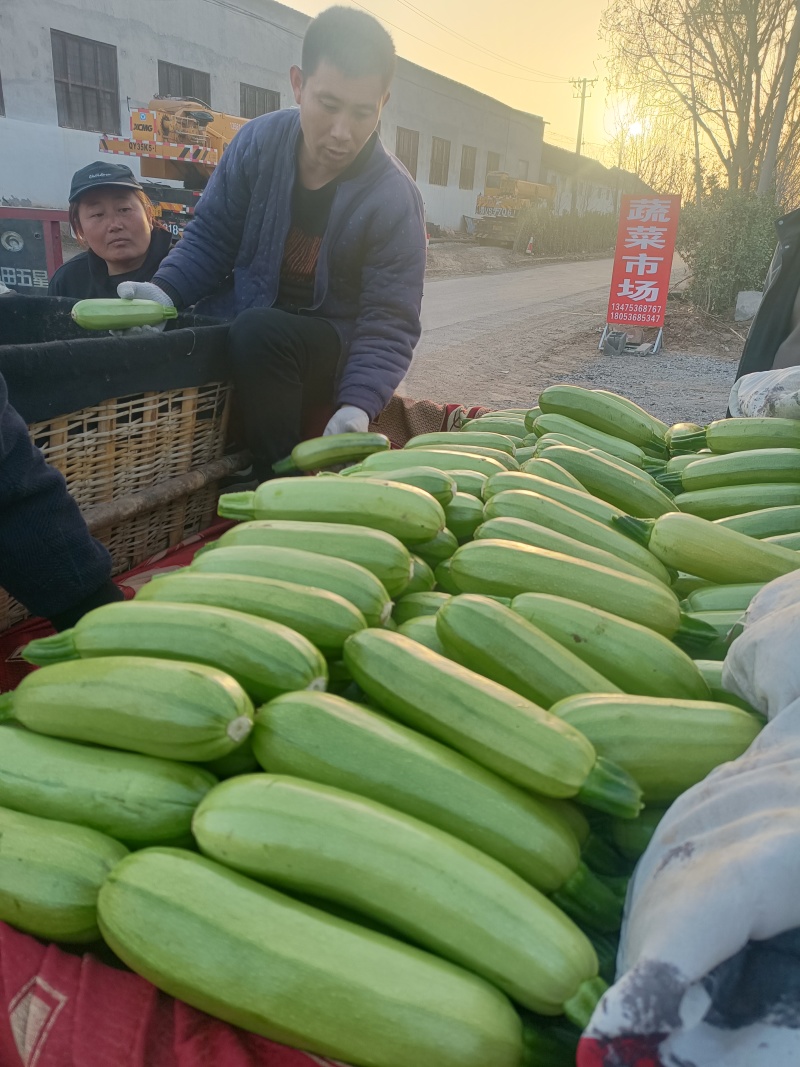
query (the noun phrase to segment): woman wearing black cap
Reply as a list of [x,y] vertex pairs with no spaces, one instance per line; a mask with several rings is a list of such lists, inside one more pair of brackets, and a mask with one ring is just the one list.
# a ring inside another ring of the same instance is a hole
[[171,246],[171,234],[155,222],[152,205],[129,168],[118,164],[97,162],[81,169],[73,176],[69,199],[69,221],[78,240],[86,249],[60,267],[49,282],[49,295],[79,299],[117,297],[117,285],[124,281],[146,282],[152,278]]

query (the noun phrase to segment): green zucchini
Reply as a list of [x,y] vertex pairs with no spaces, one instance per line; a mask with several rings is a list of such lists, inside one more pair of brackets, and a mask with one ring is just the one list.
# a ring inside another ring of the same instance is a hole
[[643,472],[635,473],[616,464],[609,459],[567,446],[558,446],[548,450],[548,458],[562,466],[576,476],[587,491],[616,507],[638,517],[655,517],[677,509],[673,500],[655,481],[651,476]]
[[389,616],[392,602],[381,582],[366,568],[348,561],[324,556],[301,549],[265,546],[235,545],[197,554],[191,565],[191,572],[199,574],[241,574],[251,577],[284,580],[317,588],[339,595],[354,604],[370,626],[382,625]]
[[435,590],[451,594],[456,594],[461,592],[462,590],[456,586],[451,574],[452,566],[452,557],[443,561],[436,567],[434,572],[436,581]]
[[193,831],[203,853],[235,870],[286,891],[306,893],[351,908],[381,922],[409,940],[484,977],[525,1006],[544,1014],[560,1014],[597,973],[597,959],[589,940],[558,908],[509,869],[458,838],[377,802],[339,789],[287,776],[263,774],[233,779],[216,787],[194,814]]
[[[108,656],[154,656],[166,659],[203,663],[232,675],[253,699],[263,700],[293,689],[325,689],[328,673],[324,657],[308,640],[286,626],[239,612],[199,605],[133,601],[107,604],[84,615],[72,629],[28,643],[23,654],[28,662],[45,665],[75,658],[84,659]],[[229,552],[250,551],[246,549],[228,549],[209,554],[208,559]]]
[[483,496],[483,489],[488,479],[487,475],[473,470],[461,470],[457,469],[448,471],[448,474],[455,480],[458,493],[465,493],[481,500]]
[[515,784],[560,799],[580,794],[584,803],[620,805],[622,815],[638,811],[638,799],[627,780],[609,781],[603,768],[597,765],[592,747],[577,731],[560,731],[550,713],[508,689],[434,653],[399,634],[374,630],[355,635],[345,644],[345,660],[355,681],[370,697],[395,718],[436,738]]
[[546,709],[568,696],[588,692],[621,692],[618,687],[576,655],[514,611],[482,596],[460,595],[448,599],[436,614],[437,633],[449,657],[478,673],[510,689]]
[[758,539],[764,539],[785,534],[791,534],[800,531],[800,504],[779,506],[759,507],[755,510],[715,520],[716,524],[724,528],[731,529]]
[[743,485],[727,486],[682,493],[675,499],[680,511],[713,520],[741,514],[763,508],[800,504],[800,484],[790,483],[756,483]]
[[492,411],[475,419],[465,421],[460,428],[460,432],[491,432],[507,436],[514,442],[521,441],[527,433],[524,416],[495,415]]
[[450,561],[452,581],[459,591],[496,594],[515,597],[522,593],[535,592],[566,596],[647,626],[669,637],[676,633],[681,623],[679,602],[674,593],[663,585],[558,553],[517,543],[487,539],[474,541],[459,548]]
[[368,624],[358,607],[342,596],[330,591],[296,583],[241,574],[203,573],[196,569],[186,569],[155,577],[136,593],[136,602],[159,602],[193,604],[224,608],[271,620],[295,630],[313,644],[327,657],[338,656],[346,638]]
[[[488,502],[493,497],[502,492],[515,490],[537,492],[542,481],[554,482],[573,489],[585,495],[585,490],[575,478],[562,468],[548,460],[537,460],[535,470],[532,464],[525,464],[528,469],[517,472],[506,472],[494,475],[487,481],[483,494],[484,502]],[[548,465],[545,469],[544,464]]]
[[686,598],[683,605],[685,610],[692,611],[725,610],[735,610],[744,611],[758,591],[763,588],[764,582],[754,582],[723,585],[714,585],[692,591]]
[[635,820],[612,820],[611,833],[613,843],[626,858],[635,862],[644,853],[658,826],[665,813],[665,808],[648,805]]
[[663,432],[659,433],[651,416],[632,402],[613,394],[567,385],[554,385],[545,389],[539,397],[539,405],[543,413],[557,413],[583,423],[595,429],[631,442],[642,448],[649,448],[656,452],[666,453]]
[[102,884],[113,867],[129,853],[125,846],[105,834],[83,827],[0,808],[0,920],[42,940],[75,943],[93,942],[100,937],[97,921],[97,899]]
[[761,729],[760,723],[751,715],[737,707],[710,701],[691,701],[666,698],[625,697],[598,695],[572,697],[553,707],[553,712],[586,735],[600,754],[624,767],[641,785],[647,805],[669,803],[702,779],[720,764],[735,759],[744,753]]
[[366,470],[352,471],[345,476],[352,478],[371,480],[382,479],[389,482],[412,486],[427,492],[437,500],[443,507],[451,502],[456,492],[456,482],[451,473],[429,466],[414,466],[410,455],[408,466],[386,472]]
[[458,542],[455,536],[449,529],[445,528],[431,540],[414,545],[414,554],[425,561],[429,567],[434,568],[442,561],[451,557],[458,547]]
[[253,744],[261,766],[268,772],[292,775],[356,793],[419,819],[461,839],[507,865],[544,893],[561,887],[577,870],[580,860],[579,845],[566,813],[568,805],[545,800],[514,786],[454,750],[369,709],[328,694],[289,694],[259,708]]
[[[572,508],[538,492],[508,490],[491,497],[483,510],[489,527],[489,520],[510,519],[543,526],[557,534],[583,543],[591,552],[583,558],[592,559],[592,553],[603,553],[593,561],[612,567],[603,557],[610,555],[619,562],[612,565],[641,577],[643,571],[648,577],[669,584],[669,573],[663,564],[641,544],[633,548],[621,532],[583,514]],[[524,530],[512,526],[507,532],[517,529],[519,539],[523,540]],[[551,549],[569,554],[578,554],[556,547],[555,540]],[[547,548],[552,546],[542,544],[537,547]],[[535,539],[530,541],[532,545],[537,546]],[[483,536],[492,536],[485,531]]]
[[728,486],[761,483],[783,483],[800,481],[800,448],[772,448],[698,458],[682,471],[660,477],[660,483],[674,493],[680,493]]
[[241,744],[252,731],[254,708],[242,687],[224,672],[198,663],[185,663],[150,657],[110,656],[92,660],[77,660],[47,666],[24,677],[15,691],[0,695],[0,720],[8,716],[37,733],[169,759],[202,762],[226,756]]
[[646,459],[645,453],[636,445],[613,434],[598,430],[576,420],[556,413],[541,414],[534,424],[534,432],[540,437],[548,433],[562,434],[576,438],[590,446],[627,461],[640,468],[644,467]]
[[164,992],[218,1018],[284,1044],[365,1067],[518,1067],[521,1054],[520,1020],[504,995],[480,978],[437,957],[293,899],[195,854],[173,849],[149,849],[125,858],[112,872],[100,892],[97,911],[103,937],[121,960]]
[[[430,446],[430,452],[446,451],[449,455],[460,452],[471,457],[475,456],[492,459],[508,470],[519,470],[519,464],[513,456],[500,449],[477,445],[472,445],[459,442],[460,434],[453,434],[454,439],[453,443]],[[413,455],[416,450],[412,450],[410,454]]]
[[405,622],[398,624],[397,632],[441,655],[446,656],[446,651],[438,636],[436,629],[435,616],[431,615],[416,615],[408,618]]
[[363,471],[384,472],[384,477],[390,477],[391,470],[407,468],[412,457],[414,463],[435,468],[453,474],[458,484],[456,472],[467,471],[478,473],[487,476],[508,468],[497,459],[458,449],[446,449],[442,446],[435,449],[415,449],[409,452],[398,450],[382,454],[375,454],[364,461],[362,467]]
[[697,451],[697,434],[703,432],[703,427],[695,423],[689,422],[679,422],[670,426],[665,435],[664,439],[671,456],[685,452],[687,448],[693,453]]
[[800,420],[775,417],[750,417],[748,418],[729,418],[713,422],[706,427],[688,438],[690,444],[708,448],[715,453],[731,453],[746,450],[782,447],[800,448]]
[[[219,498],[219,513],[222,517],[239,520],[262,519],[276,519],[332,522],[366,526],[387,532],[405,544],[428,540],[446,525],[441,505],[427,493],[415,487],[381,480],[328,477],[290,477],[271,480],[261,484],[255,492],[226,494]],[[400,453],[390,451],[372,454],[364,460],[364,469],[375,469],[372,465],[375,460],[391,460]],[[406,457],[402,456],[398,468],[406,465]],[[423,462],[421,450],[416,459]]]
[[156,301],[145,299],[96,298],[80,300],[73,305],[70,313],[73,320],[83,329],[99,331],[122,330],[136,327],[155,326],[177,317],[178,313],[177,309],[171,305],[166,306]]
[[721,584],[767,582],[800,567],[800,555],[789,549],[759,541],[747,535],[720,526],[696,515],[672,513],[652,521],[624,517],[614,520],[617,528],[643,544],[666,566]]
[[699,700],[710,699],[709,689],[699,669],[689,656],[668,639],[650,628],[627,620],[611,613],[563,597],[528,592],[513,599],[511,608],[600,673],[626,693],[658,697],[674,697]]
[[765,538],[765,542],[796,551],[800,551],[800,532],[796,532]]
[[626,408],[649,425],[658,439],[663,441],[669,428],[668,424],[658,418],[651,413],[623,395],[602,389],[595,389],[591,391],[602,395],[612,397],[618,405]]
[[426,561],[416,555],[412,555],[412,578],[406,585],[402,591],[402,597],[416,593],[425,592],[433,590],[436,583],[435,575],[432,569]]
[[483,506],[480,499],[466,493],[457,493],[452,502],[444,508],[448,530],[452,532],[459,544],[471,539],[476,529],[483,522]]
[[0,805],[44,818],[57,819],[99,831],[133,846],[172,842],[185,836],[189,831],[193,812],[200,800],[217,781],[208,771],[185,763],[79,744],[34,733],[8,724],[0,726]]
[[[542,523],[507,517],[490,518],[476,531],[475,540],[486,539],[506,540],[556,552],[575,558],[584,560],[649,581],[659,581],[650,570],[646,571],[618,555],[564,533],[559,532]],[[502,499],[504,493],[490,501]]]
[[273,464],[273,469],[276,474],[288,474],[300,471],[313,471],[348,463],[356,463],[373,453],[390,449],[391,443],[385,435],[375,432],[346,432],[312,438],[301,442],[293,448],[290,456]]
[[537,452],[535,445],[525,446],[516,448],[515,458],[521,469],[524,464],[532,459],[536,458]]
[[505,452],[508,456],[513,456],[515,451],[514,443],[511,438],[498,433],[474,431],[442,431],[420,434],[412,437],[403,448],[410,450],[442,446],[448,449],[452,443],[469,446],[476,445],[486,447]]
[[411,619],[423,615],[435,615],[443,605],[451,599],[449,594],[437,592],[421,592],[407,595],[399,599],[395,605],[393,613],[393,617],[398,626]]
[[404,589],[412,570],[408,550],[396,537],[371,527],[338,523],[279,520],[256,520],[238,524],[225,532],[210,548],[246,545],[292,548],[345,560],[358,564],[376,576],[391,597]]

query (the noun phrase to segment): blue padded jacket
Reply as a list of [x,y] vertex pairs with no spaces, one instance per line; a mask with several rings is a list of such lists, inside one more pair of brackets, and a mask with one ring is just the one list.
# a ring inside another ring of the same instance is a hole
[[[420,332],[420,312],[426,253],[424,209],[420,192],[405,168],[376,141],[367,164],[355,177],[342,182],[336,190],[317,265],[312,306],[300,312],[326,318],[340,334],[342,349],[336,403],[357,405],[373,418],[382,410],[407,372]],[[225,151],[181,240],[162,263],[153,279],[185,306],[199,302],[196,312],[230,318],[246,308],[273,306],[278,294],[283,249],[290,226],[291,197],[296,175],[296,152],[300,129],[300,110],[292,109],[268,114],[247,122]]]

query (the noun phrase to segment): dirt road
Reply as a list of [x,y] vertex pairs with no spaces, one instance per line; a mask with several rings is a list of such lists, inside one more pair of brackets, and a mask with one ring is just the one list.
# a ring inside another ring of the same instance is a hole
[[[546,385],[563,381],[622,392],[669,422],[684,419],[703,423],[724,414],[742,342],[723,326],[723,342],[709,346],[713,353],[698,351],[680,306],[673,315],[682,350],[670,348],[670,313],[668,309],[664,349],[655,357],[609,357],[597,351],[608,299],[612,259],[597,259],[575,262],[543,264],[527,269],[449,278],[430,278],[426,283],[422,314],[423,334],[402,392],[411,397],[494,406],[531,404]],[[702,333],[703,321],[695,316],[697,334]]]

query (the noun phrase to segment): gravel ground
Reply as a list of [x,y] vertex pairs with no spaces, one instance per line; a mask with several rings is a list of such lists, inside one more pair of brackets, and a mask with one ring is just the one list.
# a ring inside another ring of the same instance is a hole
[[[532,405],[546,386],[566,382],[592,388],[604,388],[627,396],[667,422],[692,421],[702,424],[724,416],[747,328],[697,311],[675,295],[669,299],[664,332],[665,346],[656,356],[609,356],[597,350],[605,318],[607,288],[602,295],[583,293],[541,309],[534,320],[524,309],[512,314],[458,323],[428,336],[422,357],[413,365],[402,389],[407,396],[495,407]],[[441,278],[512,272],[516,276],[527,268],[547,270],[547,265],[504,249],[482,248],[466,243],[454,242],[430,247],[429,273],[431,287]],[[679,290],[683,267],[679,262],[673,274],[673,287]]]

